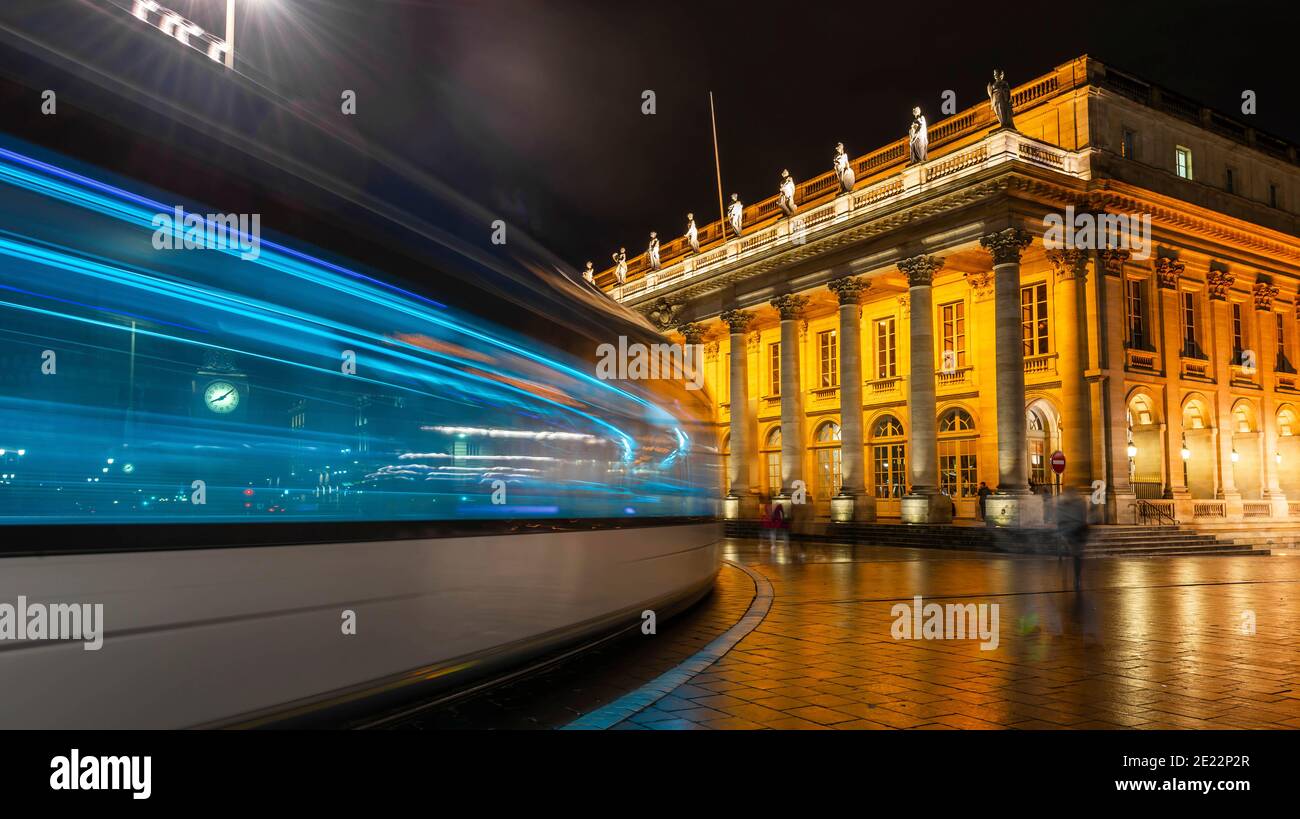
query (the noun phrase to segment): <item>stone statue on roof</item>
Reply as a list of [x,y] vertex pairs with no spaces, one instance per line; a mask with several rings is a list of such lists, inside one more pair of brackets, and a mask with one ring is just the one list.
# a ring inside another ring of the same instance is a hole
[[731,202],[727,209],[728,222],[736,236],[740,236],[742,232],[744,207],[737,194],[733,193],[731,196]]
[[998,122],[1000,128],[1015,130],[1013,119],[1012,103],[1009,84],[1005,80],[1004,72],[996,68],[993,72],[993,81],[987,84],[987,92],[994,115]]
[[795,212],[796,208],[794,200],[795,196],[795,184],[787,168],[782,171],[779,191],[778,206],[787,217],[793,216]]
[[836,145],[836,151],[833,161],[833,170],[840,184],[842,192],[848,192],[853,189],[855,182],[855,175],[842,142]]
[[919,164],[927,161],[928,151],[928,130],[926,121],[920,106],[912,108],[913,120],[910,127],[908,140],[910,164]]

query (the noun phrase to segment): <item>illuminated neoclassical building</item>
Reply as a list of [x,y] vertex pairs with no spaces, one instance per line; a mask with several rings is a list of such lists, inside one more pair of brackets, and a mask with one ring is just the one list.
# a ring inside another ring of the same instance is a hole
[[[754,205],[733,205],[727,221],[700,226],[695,250],[688,235],[656,246],[658,267],[644,253],[595,275],[597,287],[649,316],[676,340],[705,344],[707,384],[716,405],[717,445],[726,464],[728,517],[755,517],[761,503],[787,501],[805,488],[808,511],[820,518],[940,522],[976,516],[980,482],[994,490],[988,513],[1000,522],[1034,523],[1045,506],[1029,487],[1077,488],[1094,501],[1096,521],[1283,521],[1300,512],[1300,240],[1296,238],[1300,177],[1295,146],[1084,56],[1002,94],[990,83],[990,101],[930,125],[927,144],[912,135],[856,158],[838,157],[828,172]],[[1067,218],[1081,230],[1061,244],[1051,230]],[[1138,233],[1083,230],[1126,223]],[[1065,473],[1058,478],[1049,462],[1060,451]]]

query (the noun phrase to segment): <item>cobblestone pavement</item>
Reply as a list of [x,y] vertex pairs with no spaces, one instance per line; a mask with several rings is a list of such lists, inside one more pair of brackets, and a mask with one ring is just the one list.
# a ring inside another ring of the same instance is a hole
[[[726,541],[724,565],[713,594],[684,615],[662,624],[656,636],[636,635],[554,669],[411,722],[417,728],[554,728],[622,699],[686,660],[741,619],[755,597],[756,586],[770,585],[773,597],[767,616],[718,661],[614,727],[618,729],[945,729],[1300,728],[1300,552],[1262,557],[1117,558],[1084,562],[1081,588],[1076,592],[1071,561],[1054,558],[832,544],[786,545],[771,549],[752,538]],[[895,639],[896,604],[913,606],[917,595],[924,603],[998,605],[997,646],[982,651],[980,639]]]
[[[772,550],[753,540],[731,540],[725,555],[759,572],[773,584],[775,602],[763,622],[714,665],[617,727],[711,729],[1300,728],[1300,554],[1263,558],[1185,557],[1086,561],[1080,591],[1075,591],[1072,560],[839,545],[780,546]],[[920,595],[926,603],[999,604],[999,638],[997,648],[982,651],[979,640],[894,639],[892,607]]]

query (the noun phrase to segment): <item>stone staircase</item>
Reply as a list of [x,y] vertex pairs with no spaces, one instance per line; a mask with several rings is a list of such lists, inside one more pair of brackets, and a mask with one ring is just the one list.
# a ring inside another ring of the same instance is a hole
[[[1057,554],[1055,533],[1031,530],[1011,530],[975,525],[903,525],[899,523],[860,523],[836,524],[820,521],[809,524],[804,532],[793,535],[803,539],[892,547],[1010,552],[1021,554]],[[1232,556],[1268,556],[1270,550],[1179,525],[1106,525],[1090,527],[1084,553],[1086,557]],[[758,537],[764,534],[757,521],[726,521],[725,534],[734,537]]]
[[1085,557],[1161,556],[1204,556],[1215,555],[1268,556],[1270,551],[1219,537],[1214,534],[1179,525],[1108,525],[1091,527],[1085,549]]

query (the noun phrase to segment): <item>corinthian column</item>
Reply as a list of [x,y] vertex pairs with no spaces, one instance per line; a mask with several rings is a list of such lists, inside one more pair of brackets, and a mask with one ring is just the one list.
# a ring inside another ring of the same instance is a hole
[[757,518],[757,500],[750,491],[750,468],[754,455],[749,408],[746,332],[754,317],[752,313],[733,309],[721,313],[721,320],[728,325],[730,333],[730,444],[729,472],[730,490],[724,501],[724,514],[729,519]]
[[772,300],[771,305],[778,310],[781,319],[780,374],[781,431],[782,437],[781,460],[781,490],[778,497],[781,502],[794,505],[794,509],[787,507],[786,512],[806,517],[806,484],[796,495],[795,481],[802,481],[803,444],[800,363],[799,323],[808,298],[787,293]]
[[839,299],[841,443],[842,451],[842,478],[840,491],[831,501],[832,521],[875,520],[875,501],[866,491],[863,422],[861,348],[860,334],[861,294],[871,283],[850,276],[829,281],[828,287]]
[[1041,524],[1043,520],[1042,500],[1028,493],[1026,418],[1023,345],[1021,335],[1020,300],[1020,256],[1032,239],[1027,232],[1019,228],[1010,228],[981,237],[980,244],[992,254],[995,283],[995,336],[997,427],[999,466],[999,489],[986,503],[986,517],[998,526],[1015,526]]
[[935,389],[932,288],[933,276],[945,264],[941,257],[920,255],[899,262],[899,269],[908,277],[910,309],[910,370],[909,387],[911,491],[901,499],[900,512],[903,523],[946,523],[952,520],[952,501],[938,489],[936,400]]
[[1062,449],[1066,457],[1066,470],[1062,480],[1065,486],[1091,491],[1091,474],[1092,428],[1090,395],[1085,376],[1088,349],[1086,285],[1090,254],[1078,248],[1049,252],[1048,257],[1055,269],[1057,278],[1055,305],[1055,314],[1057,333],[1058,370],[1061,376],[1062,420]]

